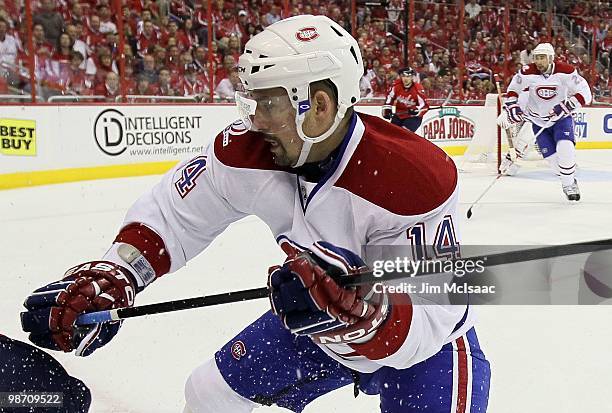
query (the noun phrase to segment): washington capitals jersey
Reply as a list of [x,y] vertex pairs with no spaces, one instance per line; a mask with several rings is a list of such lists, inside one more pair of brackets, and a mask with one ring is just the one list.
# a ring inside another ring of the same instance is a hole
[[404,85],[401,79],[396,82],[389,92],[385,103],[388,105],[396,105],[395,115],[400,119],[404,119],[417,116],[423,116],[428,107],[425,96],[424,88],[420,83],[414,82],[407,89]]
[[[255,215],[267,224],[279,243],[288,240],[307,248],[320,239],[359,253],[363,247],[387,245],[405,247],[405,251],[442,237],[447,247],[460,248],[457,226],[457,170],[452,160],[438,147],[410,132],[369,115],[354,113],[348,130],[327,173],[316,183],[305,181],[294,169],[277,166],[262,135],[245,129],[241,122],[235,122],[220,133],[201,155],[178,165],[129,209],[123,226],[141,222],[159,235],[170,258],[169,272],[176,271],[201,252],[231,223],[249,215]],[[445,344],[466,333],[474,324],[471,310],[465,305],[424,305],[422,298],[405,294],[404,304],[393,306],[386,322],[393,328],[379,329],[371,340],[357,344],[334,343],[317,344],[330,356],[348,367],[363,372],[372,372],[383,366],[406,368],[432,356]]]
[[589,86],[585,79],[579,75],[573,66],[562,62],[555,62],[550,75],[543,74],[539,71],[534,63],[524,66],[513,78],[508,88],[507,94],[508,98],[517,97],[526,92],[528,96],[526,103],[522,108],[526,116],[536,124],[540,126],[545,126],[550,118],[550,113],[555,106],[574,96],[581,106],[591,103],[592,96]]

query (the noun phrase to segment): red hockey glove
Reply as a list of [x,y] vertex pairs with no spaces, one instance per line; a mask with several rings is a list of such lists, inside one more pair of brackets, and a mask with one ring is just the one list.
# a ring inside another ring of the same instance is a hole
[[62,280],[51,283],[34,291],[25,301],[26,312],[21,312],[21,321],[23,330],[30,333],[29,338],[34,344],[45,348],[67,352],[76,351],[76,355],[86,356],[110,341],[118,331],[122,321],[80,326],[75,325],[75,321],[79,315],[88,312],[133,306],[136,289],[136,282],[129,270],[107,261],[92,261],[69,269]]
[[371,293],[369,288],[341,287],[337,281],[343,277],[357,274],[367,269],[362,260],[356,255],[345,249],[321,241],[314,244],[313,250],[306,250],[289,257],[283,265],[270,268],[268,282],[272,311],[282,319],[284,326],[297,335],[308,335],[318,342],[352,342],[374,333],[384,320],[388,311],[387,298],[380,294]]

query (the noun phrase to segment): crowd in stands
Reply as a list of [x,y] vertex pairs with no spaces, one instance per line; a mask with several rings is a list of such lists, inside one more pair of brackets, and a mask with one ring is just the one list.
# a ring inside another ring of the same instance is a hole
[[[235,66],[245,43],[251,37],[288,14],[325,14],[351,32],[350,0],[344,0],[289,0],[288,4],[277,0],[213,0],[211,4],[213,25],[209,48],[207,0],[121,0],[121,10],[115,10],[115,2],[110,0],[31,0],[33,12],[32,39],[37,93],[46,98],[57,95],[100,96],[112,102],[121,94],[118,23],[117,15],[122,14],[125,45],[124,83],[129,95],[145,96],[130,101],[151,100],[150,96],[193,97],[203,101],[231,101],[239,81]],[[570,44],[566,31],[556,20],[552,36],[548,37],[547,14],[536,9],[535,0],[516,0],[511,2],[508,38],[511,53],[509,62],[504,62],[504,8],[508,3],[501,0],[466,0],[463,30],[465,59],[460,71],[458,7],[454,0],[416,1],[410,66],[414,68],[429,97],[436,100],[460,99],[477,102],[496,90],[494,74],[499,74],[503,84],[523,65],[531,61],[531,51],[538,42],[549,41],[555,45],[558,59],[572,63],[589,80],[597,97],[603,101],[610,98],[610,51],[612,44],[610,25],[612,15],[609,2],[571,2],[556,0],[557,13],[567,15],[575,24],[577,42]],[[374,100],[382,100],[397,77],[397,71],[404,66],[405,1],[390,0],[383,6],[357,4],[355,33],[364,59],[364,73],[361,83],[362,98]],[[0,0],[0,94],[30,92],[27,32],[23,0]],[[583,39],[591,39],[596,38],[597,59],[596,72],[591,74],[591,51]]]

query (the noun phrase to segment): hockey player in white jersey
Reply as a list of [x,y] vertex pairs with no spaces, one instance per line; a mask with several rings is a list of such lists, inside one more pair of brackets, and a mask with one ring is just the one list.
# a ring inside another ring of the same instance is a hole
[[[579,75],[574,67],[566,63],[554,61],[554,47],[548,43],[541,43],[533,51],[534,63],[524,66],[513,78],[507,90],[507,99],[504,107],[508,121],[517,124],[525,119],[532,123],[533,132],[537,137],[537,143],[543,156],[555,172],[560,175],[563,191],[569,201],[580,201],[580,193],[575,176],[576,164],[574,126],[571,114],[574,110],[590,103],[592,96],[589,86],[585,79]],[[529,144],[528,140],[522,140],[516,149],[519,157]],[[500,168],[502,172],[512,169],[512,160],[506,158]],[[523,94],[527,95],[525,104],[521,105],[518,99]]]
[[457,171],[452,160],[439,148],[411,132],[353,109],[360,97],[359,82],[363,65],[357,41],[342,27],[324,16],[297,16],[273,24],[247,42],[238,69],[245,89],[236,96],[241,119],[224,129],[201,155],[180,164],[131,207],[113,245],[102,260],[74,266],[63,279],[39,288],[26,301],[21,323],[34,343],[52,349],[87,355],[109,342],[118,331],[121,323],[75,327],[78,314],[103,309],[133,306],[134,296],[164,274],[175,272],[206,248],[230,223],[248,215],[256,215],[265,222],[288,257],[285,262],[271,268],[267,276],[272,310],[259,317],[192,373],[185,386],[186,412],[245,413],[263,405],[277,405],[299,413],[315,398],[352,383],[357,393],[379,394],[382,413],[417,411],[437,413],[487,411],[490,369],[478,342],[470,305],[429,305],[416,295],[340,287],[334,277],[363,271],[362,246],[394,245],[408,252],[434,243],[438,256],[456,256],[459,252],[457,224]]

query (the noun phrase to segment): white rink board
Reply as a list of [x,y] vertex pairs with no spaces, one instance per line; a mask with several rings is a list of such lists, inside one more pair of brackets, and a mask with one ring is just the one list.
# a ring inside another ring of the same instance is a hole
[[[55,106],[3,106],[0,118],[0,174],[18,173],[76,168],[175,161],[194,156],[218,133],[236,119],[236,108],[232,105],[161,105],[81,106],[77,105]],[[442,147],[465,147],[473,137],[480,135],[496,136],[496,108],[492,106],[452,106],[441,110],[432,110],[426,114],[418,133]],[[612,108],[584,108],[575,113],[578,142],[612,142]],[[35,133],[35,150],[16,152],[11,148],[18,145],[22,147],[32,144],[26,128],[18,129],[25,121]],[[358,106],[358,111],[380,116],[381,106]]]

